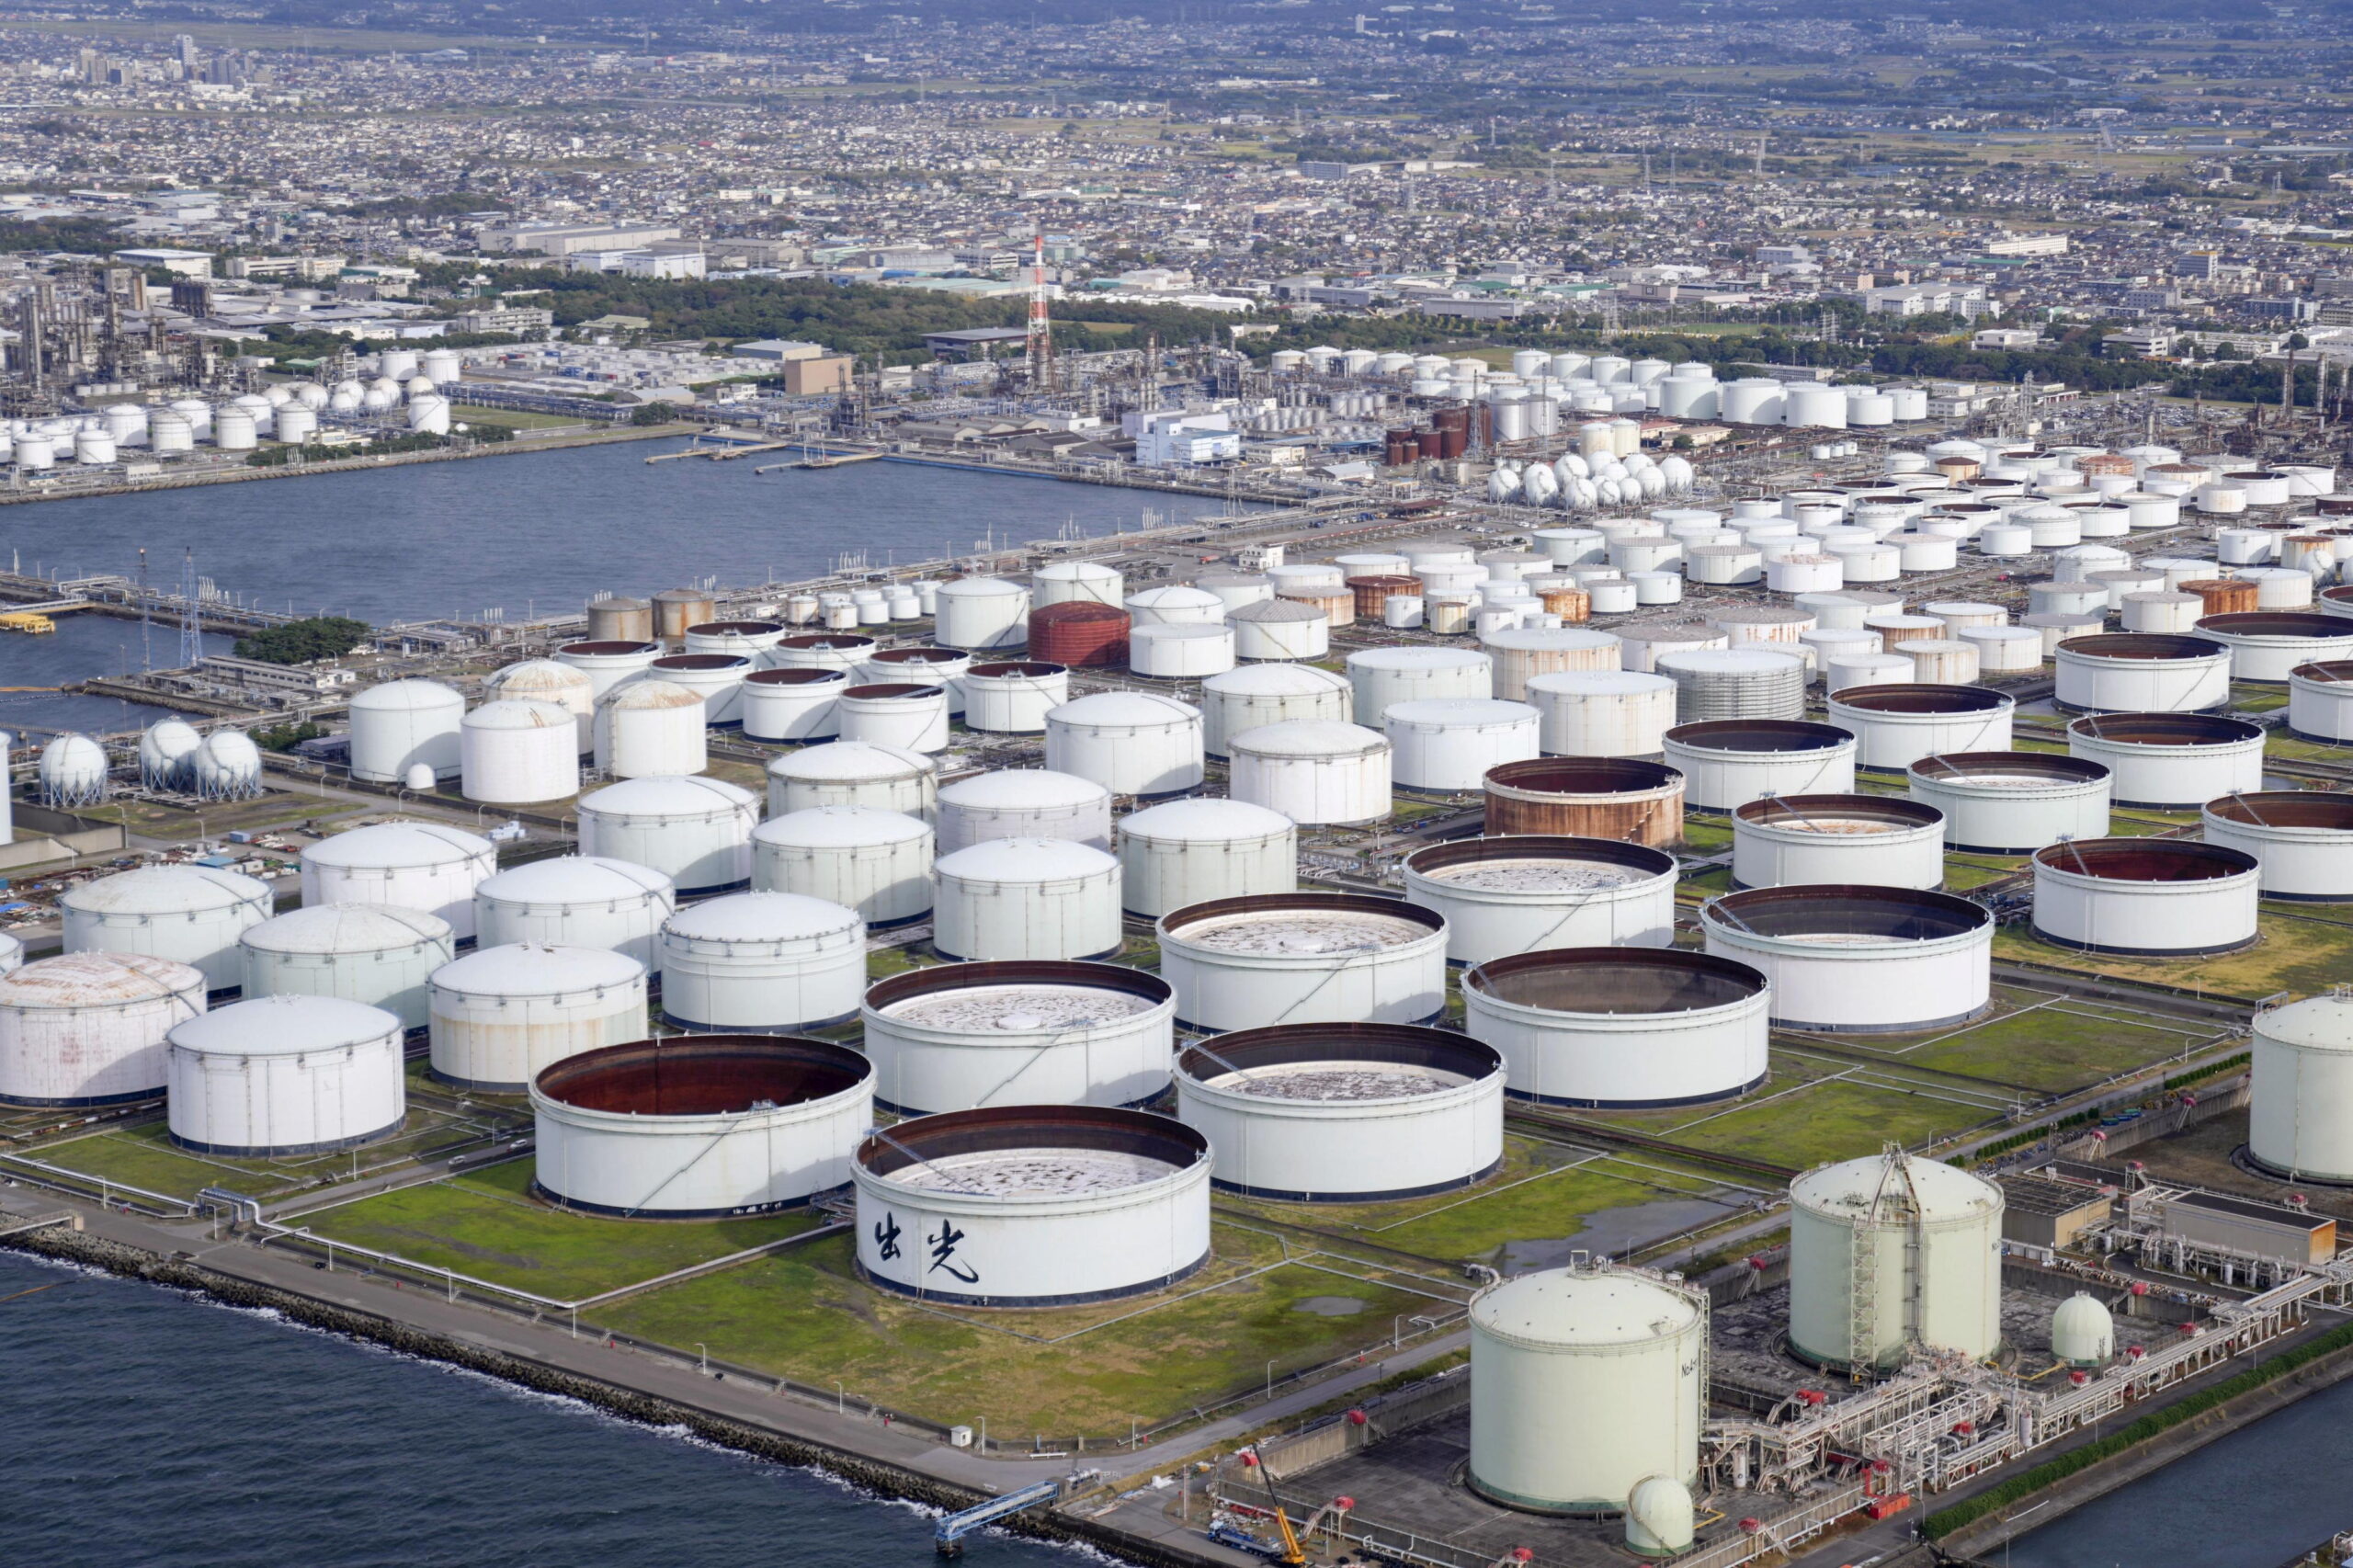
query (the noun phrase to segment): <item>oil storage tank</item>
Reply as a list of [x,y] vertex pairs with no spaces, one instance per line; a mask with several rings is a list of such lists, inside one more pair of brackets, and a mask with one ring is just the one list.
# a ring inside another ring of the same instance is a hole
[[1699,919],[1707,953],[1749,964],[1767,976],[1772,990],[1772,1020],[1777,1027],[1824,1032],[1910,1032],[1972,1018],[1989,1006],[1993,917],[1983,906],[1948,893],[1921,890],[1851,885],[1809,885],[1733,892],[1702,903]]
[[1871,770],[1903,770],[1924,756],[1949,752],[1994,752],[2010,749],[2016,702],[2008,695],[1976,686],[1915,683],[1845,687],[1827,698],[1828,722],[1857,736],[1856,766]]
[[1392,747],[1386,736],[1357,724],[1297,721],[1257,727],[1230,738],[1232,798],[1277,812],[1298,823],[1313,824],[1368,823],[1387,816],[1392,809]]
[[1548,1104],[1624,1109],[1699,1104],[1737,1096],[1763,1084],[1768,1071],[1768,985],[1760,971],[1735,960],[1682,949],[1589,946],[1550,947],[1495,958],[1472,968],[1462,978],[1466,1031],[1501,1052],[1513,1096]]
[[1094,781],[1115,795],[1151,796],[1176,793],[1199,784],[1204,776],[1201,710],[1172,698],[1139,692],[1106,691],[1077,699],[1046,714],[1045,757],[1048,768]]
[[298,909],[247,928],[239,938],[244,956],[243,995],[248,999],[281,994],[335,996],[381,1008],[399,1017],[405,1031],[422,1028],[427,1022],[426,984],[433,972],[453,958],[457,942],[449,924],[437,915],[415,909],[353,904],[323,904]]
[[2135,837],[2064,841],[2037,851],[2033,862],[2033,930],[2039,939],[2087,951],[2143,955],[2223,952],[2251,944],[2257,935],[2260,864],[2254,856],[2219,843]]
[[144,955],[177,960],[202,971],[210,992],[234,990],[243,984],[244,962],[238,941],[244,931],[276,913],[270,886],[259,880],[226,869],[186,865],[158,865],[118,872],[73,887],[59,899],[65,953],[104,952]]
[[755,889],[790,892],[829,902],[855,910],[870,928],[904,925],[926,916],[934,906],[930,869],[936,854],[933,829],[919,818],[863,806],[825,806],[773,817],[754,829],[752,879]]
[[896,1114],[912,1115],[1020,1105],[1135,1105],[1154,1097],[1168,1085],[1173,1043],[1174,990],[1158,977],[1120,965],[1051,960],[1011,960],[940,966],[889,977],[869,989],[862,1007],[863,1051],[876,1064],[878,1103]]
[[1991,1182],[1950,1165],[1891,1148],[1888,1153],[1815,1168],[1790,1183],[1790,1347],[1806,1360],[1835,1369],[1888,1370],[1903,1364],[1913,1343],[1981,1361],[2000,1346],[2001,1189]]
[[1665,732],[1677,722],[1677,686],[1670,676],[1630,670],[1564,671],[1529,677],[1524,699],[1540,713],[1540,747],[1547,756],[1584,757],[1648,756],[1661,754]]
[[860,806],[932,820],[936,813],[938,765],[930,756],[892,746],[845,741],[779,756],[767,765],[769,814],[773,817],[826,806]]
[[649,638],[597,637],[558,646],[552,661],[578,670],[589,677],[593,744],[593,719],[595,705],[616,687],[644,675],[663,652],[661,643]]
[[497,805],[556,801],[573,796],[579,789],[578,726],[572,713],[555,703],[521,699],[501,699],[483,704],[464,715],[460,732],[462,792],[468,800]]
[[173,1143],[194,1152],[247,1158],[274,1157],[346,1149],[398,1133],[406,1114],[402,1023],[381,1008],[335,997],[284,994],[236,1003],[176,1025],[169,1033],[168,1130]]
[[810,668],[771,668],[756,670],[747,676],[737,699],[743,733],[747,738],[771,743],[790,742],[804,743],[831,739],[840,733],[836,701],[852,682],[844,671]]
[[1066,839],[1006,838],[987,841],[940,858],[933,867],[937,882],[933,949],[949,960],[1071,960],[1101,958],[1116,952],[1123,943],[1120,902],[1120,862],[1104,850]]
[[699,774],[708,765],[707,720],[703,696],[686,686],[648,676],[615,687],[598,701],[594,722],[594,755],[597,767],[617,778]]
[[1214,1157],[1213,1185],[1220,1189],[1280,1201],[1364,1202],[1421,1196],[1471,1186],[1498,1170],[1503,1157],[1504,1067],[1494,1049],[1449,1031],[1399,1024],[1324,1023],[1237,1031],[1179,1052],[1175,1074],[1177,1117],[1207,1138]]
[[1210,901],[1172,911],[1159,921],[1162,975],[1176,989],[1179,1022],[1204,1032],[1313,1022],[1424,1023],[1440,1015],[1445,1006],[1447,926],[1435,911],[1391,899],[1354,894],[1297,892]]
[[529,1085],[536,1139],[536,1192],[557,1207],[623,1218],[676,1220],[721,1218],[793,1209],[847,1180],[853,1150],[872,1122],[872,1066],[854,1050],[815,1040],[758,1035],[687,1036],[612,1045],[566,1058],[541,1070]]
[[997,838],[1064,838],[1108,850],[1111,840],[1111,792],[1095,780],[1048,769],[1003,769],[963,778],[942,788],[938,800],[939,849],[946,854]]
[[972,730],[990,733],[1043,733],[1046,713],[1069,700],[1069,667],[1040,660],[976,663],[963,678],[966,724]]
[[658,972],[657,932],[675,906],[675,890],[666,875],[634,863],[602,858],[565,857],[521,864],[487,879],[475,892],[475,915],[478,943],[484,948],[521,942],[610,949],[627,954],[654,972]]
[[1129,913],[1152,919],[1184,906],[1211,900],[1297,892],[1297,827],[1282,812],[1240,801],[1189,798],[1164,802],[1127,815],[1118,825],[1123,906]]
[[1402,644],[1360,650],[1347,656],[1346,668],[1354,691],[1354,722],[1378,730],[1388,707],[1397,702],[1444,698],[1489,698],[1494,696],[1494,656],[1473,650]]
[[936,615],[937,639],[942,646],[975,652],[1017,649],[1026,643],[1030,601],[1029,590],[1010,582],[990,578],[963,578],[942,584],[938,590]]
[[2260,866],[2260,886],[2263,897],[2302,902],[2339,902],[2353,900],[2353,798],[2330,790],[2267,790],[2230,794],[2206,803],[2201,812],[2203,841],[2234,848],[2257,858]]
[[2339,616],[2306,611],[2259,610],[2248,613],[2207,616],[2196,623],[2196,634],[2231,649],[2230,674],[2234,681],[2284,685],[2297,666],[2353,657],[2353,623]]
[[1506,1507],[1541,1514],[1613,1513],[1622,1509],[1638,1484],[1660,1476],[1688,1488],[1698,1481],[1708,1328],[1706,1297],[1654,1274],[1580,1262],[1567,1268],[1530,1273],[1485,1288],[1471,1302],[1471,1425],[1467,1485]]
[[1490,770],[1484,780],[1484,832],[1489,835],[1534,834],[1621,840],[1662,848],[1682,842],[1686,779],[1678,770],[1657,763],[1630,758],[1568,756],[1507,764]]
[[2286,1178],[2353,1185],[2353,1119],[2341,1108],[2353,1104],[2353,995],[2336,991],[2276,1007],[2256,1010],[2252,1022],[2251,1104],[2247,1153],[2256,1165]]
[[88,952],[39,959],[0,973],[0,1103],[17,1106],[80,1108],[153,1098],[163,1094],[169,1079],[165,1039],[170,1028],[206,1011],[206,980],[201,971],[176,960],[134,953]]
[[1351,713],[1352,687],[1345,676],[1312,665],[1273,662],[1248,665],[1210,676],[1202,682],[1203,746],[1209,756],[1226,757],[1231,736],[1267,724],[1292,722],[1346,722]]
[[977,1307],[1041,1307],[1105,1301],[1159,1290],[1196,1273],[1210,1256],[1210,1151],[1201,1134],[1172,1119],[1118,1108],[1069,1106],[994,1108],[914,1119],[861,1142],[853,1160],[860,1275],[880,1289],[947,1304]]
[[424,987],[430,1040],[429,1062],[434,1077],[472,1092],[520,1095],[541,1069],[585,1051],[640,1040],[649,1032],[647,970],[637,960],[616,950],[514,942],[478,949],[437,969]]
[[1852,733],[1836,726],[1802,720],[1728,719],[1680,724],[1665,733],[1662,743],[1666,763],[1685,778],[1688,805],[1726,812],[1753,800],[1778,794],[1852,792],[1858,744]]
[[473,896],[480,884],[496,871],[496,848],[489,840],[450,824],[419,820],[374,824],[345,831],[306,846],[300,855],[301,896],[304,907],[335,904],[376,905],[426,912],[445,922],[459,942],[474,937]]
[[1936,808],[1915,801],[1863,794],[1768,795],[1733,810],[1733,885],[1736,888],[1850,883],[1901,888],[1938,889],[1944,881],[1944,814]]
[[485,696],[495,700],[532,700],[555,704],[573,715],[576,733],[576,752],[584,756],[592,750],[595,699],[597,694],[594,676],[581,666],[554,659],[531,659],[503,666],[484,682]]
[[865,930],[855,911],[829,902],[785,892],[748,892],[722,896],[677,910],[664,922],[658,939],[664,1017],[680,1028],[693,1032],[781,1032],[837,1024],[855,1015],[865,985]]
[[2233,792],[2261,790],[2266,732],[2253,722],[2208,714],[2171,713],[2091,714],[2069,722],[2069,756],[2109,767],[2114,804],[2189,809]]
[[1392,783],[1396,787],[1425,792],[1457,793],[1478,790],[1488,771],[1498,766],[1536,758],[1539,750],[1540,714],[1526,703],[1478,699],[1436,699],[1390,704],[1382,723],[1391,744]]
[[1921,758],[1907,770],[1909,798],[1944,812],[1946,848],[2006,854],[2026,853],[2068,837],[2106,837],[2109,823],[2111,774],[2103,763],[2042,753],[1995,751],[1950,753]]
[[2055,651],[2056,702],[2063,709],[2092,713],[2137,712],[2196,713],[2218,708],[2228,701],[2233,653],[2230,648],[2207,637],[2122,632],[2068,638]]
[[369,782],[397,784],[404,782],[410,770],[420,764],[431,768],[438,779],[456,778],[461,770],[460,724],[466,709],[463,696],[450,687],[429,680],[404,679],[369,687],[352,698],[349,712],[349,764],[353,778]]
[[1561,947],[1666,946],[1673,942],[1677,861],[1664,850],[1612,840],[1550,835],[1479,837],[1434,845],[1410,854],[1402,864],[1408,902],[1440,914],[1449,927],[1448,958],[1456,964],[1476,965],[1505,955]]
[[705,776],[640,777],[583,795],[577,805],[580,852],[585,856],[632,862],[663,873],[682,894],[710,892],[745,886],[751,877],[751,834],[759,815],[757,796],[738,786]]

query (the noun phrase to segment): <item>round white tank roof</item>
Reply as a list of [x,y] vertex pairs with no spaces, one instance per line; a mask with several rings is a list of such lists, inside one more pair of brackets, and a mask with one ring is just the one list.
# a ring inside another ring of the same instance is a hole
[[1618,670],[1574,670],[1551,672],[1529,676],[1525,685],[1532,692],[1552,691],[1598,695],[1651,692],[1673,688],[1672,677],[1639,672]]
[[1465,666],[1492,663],[1489,656],[1475,650],[1421,646],[1391,646],[1361,650],[1347,655],[1347,665],[1355,667],[1404,670],[1418,670]]
[[1324,692],[1348,692],[1352,684],[1341,674],[1310,665],[1290,662],[1272,662],[1245,665],[1207,677],[1202,683],[1203,691],[1239,697],[1309,695]]
[[1480,642],[1487,647],[1520,650],[1552,650],[1598,648],[1620,642],[1620,639],[1613,633],[1578,627],[1541,628],[1502,628],[1481,635]]
[[1323,610],[1296,600],[1278,598],[1245,604],[1228,612],[1225,619],[1229,621],[1239,621],[1274,623],[1320,621],[1326,619]]
[[1499,1337],[1523,1344],[1576,1348],[1646,1343],[1675,1335],[1699,1323],[1699,1309],[1692,1301],[1663,1285],[1626,1273],[1555,1270],[1521,1275],[1478,1295],[1470,1311],[1478,1326]]
[[1264,838],[1289,832],[1293,825],[1290,818],[1268,808],[1239,801],[1195,797],[1167,801],[1130,814],[1118,824],[1121,834],[1165,841],[1210,842]]
[[383,905],[324,904],[301,908],[257,924],[240,935],[241,945],[266,951],[298,954],[328,954],[370,952],[452,938],[452,927],[439,916],[427,912]]
[[607,786],[579,799],[580,808],[616,817],[657,817],[724,813],[754,803],[756,795],[733,783],[699,775],[645,776]]
[[2070,1333],[2104,1336],[2113,1332],[2113,1318],[2107,1307],[2088,1293],[2079,1292],[2063,1301],[2052,1312],[2052,1332],[2054,1341]]
[[0,977],[0,1006],[15,1008],[81,1008],[122,1006],[206,988],[204,972],[183,962],[141,954],[83,951],[33,960]]
[[856,741],[840,741],[811,747],[777,758],[767,766],[771,777],[807,782],[891,780],[935,772],[937,765],[930,756],[901,748]]
[[[1866,1156],[1804,1172],[1790,1183],[1791,1200],[1820,1212],[1844,1212],[1859,1220],[1881,1190],[1887,1164],[1886,1156]],[[2001,1192],[1990,1183],[1954,1166],[1920,1156],[1908,1159],[1912,1187],[1924,1220],[1946,1219],[2002,1207]]]
[[1129,605],[1152,608],[1207,608],[1222,606],[1222,601],[1213,593],[1183,585],[1170,585],[1142,590],[1128,597]]
[[1104,851],[1070,839],[1006,838],[983,841],[940,858],[934,865],[938,875],[971,881],[1032,883],[1088,878],[1117,870],[1120,862]]
[[551,659],[532,659],[507,665],[493,673],[487,683],[503,698],[531,698],[542,693],[572,693],[588,690],[595,683],[585,669]]
[[959,597],[1000,597],[1023,594],[1028,591],[1018,585],[1006,580],[991,578],[967,578],[940,583],[938,593]]
[[1386,722],[1412,725],[1457,727],[1474,729],[1534,722],[1539,711],[1527,704],[1502,699],[1470,698],[1419,699],[1389,705],[1383,716]]
[[420,678],[407,678],[373,686],[355,694],[348,706],[355,710],[406,710],[457,706],[462,708],[464,699],[458,691],[443,684]]
[[302,858],[316,865],[358,869],[392,869],[446,864],[494,854],[494,846],[488,839],[452,825],[428,822],[394,822],[366,825],[335,835],[306,847]]
[[577,721],[570,711],[554,702],[528,699],[504,699],[488,702],[464,714],[462,726],[475,730],[512,731],[562,728],[577,729]]
[[762,843],[815,848],[851,847],[903,843],[928,835],[933,830],[918,818],[867,806],[836,805],[810,808],[767,819],[754,829],[754,837]]
[[2312,1051],[2353,1052],[2353,996],[2317,995],[2255,1015],[2254,1029],[2269,1040],[2290,1047]]
[[611,688],[601,700],[608,710],[669,710],[702,705],[704,699],[698,692],[676,683],[651,677],[630,680]]
[[1040,568],[1032,574],[1035,579],[1060,581],[1102,581],[1119,577],[1120,573],[1097,562],[1083,561],[1066,561],[1050,563]]
[[429,979],[433,985],[457,993],[521,996],[568,994],[607,987],[627,987],[645,975],[645,966],[628,954],[610,949],[533,943],[517,943],[476,949],[438,968]]
[[572,903],[608,899],[636,899],[649,892],[670,894],[672,881],[658,870],[611,858],[571,856],[531,862],[498,872],[479,884],[478,892],[504,901],[520,903]]
[[1245,751],[1259,756],[1310,757],[1317,756],[1344,757],[1367,756],[1389,750],[1390,743],[1380,732],[1362,726],[1334,721],[1292,721],[1248,729],[1228,739],[1229,749]]
[[303,994],[279,994],[238,1002],[175,1025],[166,1036],[172,1046],[221,1056],[278,1056],[298,1054],[376,1040],[404,1032],[401,1019],[384,1009],[344,998]]
[[1108,801],[1111,792],[1101,784],[1072,775],[1048,769],[1005,769],[977,775],[943,787],[938,794],[940,805],[989,809],[1077,805]]
[[665,933],[696,940],[760,942],[801,939],[832,934],[863,924],[856,911],[824,900],[782,892],[756,891],[728,894],[677,911],[664,923]]
[[1107,691],[1082,697],[1048,710],[1048,721],[1072,724],[1154,727],[1200,719],[1200,710],[1173,698],[1141,692]]
[[72,889],[60,901],[73,910],[99,915],[184,913],[208,911],[256,901],[267,903],[271,896],[267,884],[247,875],[215,868],[176,865],[139,868],[99,878]]

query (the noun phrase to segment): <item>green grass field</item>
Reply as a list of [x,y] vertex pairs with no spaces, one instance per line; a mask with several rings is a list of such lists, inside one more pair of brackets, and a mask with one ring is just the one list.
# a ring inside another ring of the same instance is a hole
[[173,1146],[164,1121],[115,1129],[29,1150],[33,1157],[90,1177],[118,1181],[171,1197],[190,1200],[204,1186],[216,1185],[265,1199],[289,1195],[364,1169],[431,1154],[474,1140],[472,1130],[436,1112],[412,1108],[398,1137],[358,1149],[276,1159],[239,1159],[194,1153]]
[[2023,925],[2005,927],[1995,935],[1995,957],[2024,960],[2072,971],[2143,983],[2155,983],[2244,998],[2259,998],[2282,990],[2314,995],[2353,976],[2353,926],[2333,924],[2296,906],[2265,903],[2260,918],[2260,934],[2255,944],[2234,952],[2204,956],[2136,957],[2080,952],[2039,940]]

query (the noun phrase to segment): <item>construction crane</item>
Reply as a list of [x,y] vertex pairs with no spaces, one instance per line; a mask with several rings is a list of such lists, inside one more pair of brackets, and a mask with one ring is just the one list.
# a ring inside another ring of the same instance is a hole
[[1319,1508],[1302,1528],[1294,1528],[1274,1483],[1255,1451],[1246,1449],[1240,1455],[1245,1469],[1256,1471],[1268,1494],[1272,1517],[1279,1540],[1270,1543],[1235,1529],[1222,1534],[1214,1527],[1210,1534],[1214,1540],[1264,1556],[1289,1568],[1302,1568],[1308,1560],[1303,1540],[1312,1540],[1318,1531],[1339,1529],[1356,1501],[1344,1495]]

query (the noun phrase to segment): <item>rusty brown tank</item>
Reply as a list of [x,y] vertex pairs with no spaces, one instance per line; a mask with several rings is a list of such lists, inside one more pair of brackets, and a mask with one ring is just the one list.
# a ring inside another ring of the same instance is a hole
[[2230,579],[2192,579],[2181,583],[2179,591],[2195,594],[2204,602],[2200,619],[2217,615],[2241,613],[2256,610],[2258,607],[2259,592],[2256,583]]
[[1359,619],[1377,621],[1381,618],[1387,600],[1393,595],[1419,596],[1423,588],[1419,579],[1411,576],[1381,574],[1353,577],[1346,580],[1352,596],[1354,615]]
[[1682,841],[1685,779],[1679,770],[1655,763],[1629,758],[1555,757],[1506,763],[1489,770],[1484,778],[1486,835],[1541,835],[1609,839],[1665,848]]

